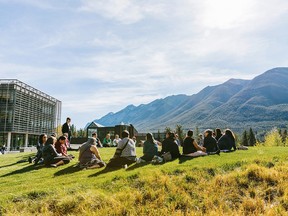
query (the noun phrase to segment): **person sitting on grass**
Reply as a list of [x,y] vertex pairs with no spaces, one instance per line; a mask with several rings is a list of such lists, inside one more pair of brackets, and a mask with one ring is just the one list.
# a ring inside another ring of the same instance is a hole
[[44,160],[44,164],[47,166],[56,167],[60,165],[66,164],[70,162],[70,159],[67,157],[61,155],[63,154],[58,154],[54,146],[55,141],[56,143],[56,138],[54,137],[49,137],[43,148],[42,153]]
[[187,132],[187,136],[184,140],[183,145],[183,156],[194,157],[202,156],[206,156],[207,155],[205,147],[199,146],[195,140],[193,138],[193,132],[194,131],[190,130]]
[[69,155],[68,156],[66,143],[67,137],[63,135],[59,137],[55,144],[55,148],[58,154],[62,154],[62,156],[65,156],[70,158],[71,159],[75,158],[74,157],[73,155]]
[[47,140],[47,136],[46,134],[42,134],[39,136],[39,140],[37,146],[36,145],[37,150],[37,154],[33,157],[29,157],[28,159],[29,163],[35,162],[34,163],[36,166],[38,163],[41,164],[43,163],[42,152],[42,150]]
[[203,134],[201,133],[200,132],[197,139],[198,145],[203,147],[204,141]]
[[213,131],[209,129],[207,129],[204,133],[204,142],[203,147],[207,148],[206,149],[206,153],[209,155],[217,154],[220,155],[220,150],[217,144],[217,143],[216,139],[211,135],[213,135]]
[[163,156],[163,154],[170,152],[172,159],[172,160],[180,157],[180,154],[179,147],[175,139],[176,139],[175,133],[171,132],[169,132],[166,134],[166,138],[162,143],[162,151],[161,149],[160,155]]
[[92,138],[89,138],[87,142],[82,144],[80,148],[79,149],[79,158],[78,156],[79,164],[80,168],[88,168],[86,169],[99,168],[105,166],[105,164],[102,160],[100,154],[96,145],[96,140],[93,136]]
[[116,147],[117,147],[120,140],[121,140],[118,134],[116,134],[114,139],[113,142],[113,146]]
[[102,148],[103,146],[99,138],[98,137],[97,133],[95,131],[93,134],[92,132],[92,137],[96,139],[96,147]]
[[113,158],[112,157],[107,165],[107,167],[122,167],[126,165],[128,166],[136,162],[136,151],[135,142],[131,139],[129,137],[129,132],[126,130],[124,130],[121,135],[122,135],[122,139],[119,142]]
[[152,134],[153,133],[147,133],[146,136],[146,141],[144,142],[143,149],[143,153],[144,155],[137,161],[138,163],[143,162],[147,162],[152,160],[155,155],[158,155],[158,143],[154,138]]
[[229,129],[226,129],[224,135],[220,136],[222,137],[218,140],[218,145],[220,150],[224,152],[227,152],[236,151],[235,137],[233,132]]
[[106,136],[103,140],[102,145],[103,143],[103,147],[111,147],[112,145],[112,141],[110,137],[110,136],[109,132],[107,135],[106,133]]

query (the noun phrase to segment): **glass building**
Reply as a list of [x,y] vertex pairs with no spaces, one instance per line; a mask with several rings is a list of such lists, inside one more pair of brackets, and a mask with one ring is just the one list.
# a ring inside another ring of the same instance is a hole
[[0,146],[6,145],[5,146],[7,150],[18,150],[22,148],[36,146],[38,141],[38,136],[43,133],[50,134],[55,132],[57,126],[61,124],[61,101],[58,100],[16,79],[0,79]]

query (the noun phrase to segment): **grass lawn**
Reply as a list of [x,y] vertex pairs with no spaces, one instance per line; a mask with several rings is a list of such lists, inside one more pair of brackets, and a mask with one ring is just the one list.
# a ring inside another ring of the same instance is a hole
[[[48,168],[32,165],[27,162],[17,164],[17,161],[28,158],[31,153],[23,153],[0,155],[0,215],[164,215],[262,215],[288,215],[288,147],[254,147],[246,151],[238,151],[231,153],[221,153],[221,156],[216,155],[196,158],[187,160],[181,159],[166,163],[162,165],[140,164],[131,165],[128,169],[113,170],[104,168],[89,170],[80,170],[76,167],[77,161],[76,158],[68,164],[57,168]],[[106,163],[114,153],[115,148],[101,148],[100,153]],[[142,148],[137,148],[138,156],[141,156]],[[71,152],[77,157],[79,152]]]

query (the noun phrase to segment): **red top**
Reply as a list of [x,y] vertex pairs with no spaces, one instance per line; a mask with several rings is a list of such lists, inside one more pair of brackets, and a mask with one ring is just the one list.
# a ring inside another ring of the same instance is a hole
[[67,148],[64,142],[64,144],[61,144],[58,140],[55,144],[55,148],[57,152],[57,153],[61,153],[63,156],[67,156]]

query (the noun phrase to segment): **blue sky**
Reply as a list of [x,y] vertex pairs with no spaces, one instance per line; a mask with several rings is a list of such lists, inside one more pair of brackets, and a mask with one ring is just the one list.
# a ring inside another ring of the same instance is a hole
[[116,112],[130,104],[138,105],[171,95],[180,94],[193,95],[208,85],[217,85],[231,78],[251,79],[269,69],[280,66],[288,66],[288,0],[282,0],[159,0],[19,0],[0,0],[0,78],[16,78],[62,101],[62,123],[68,115],[77,128],[82,128],[89,122],[110,112]]

